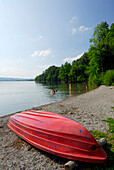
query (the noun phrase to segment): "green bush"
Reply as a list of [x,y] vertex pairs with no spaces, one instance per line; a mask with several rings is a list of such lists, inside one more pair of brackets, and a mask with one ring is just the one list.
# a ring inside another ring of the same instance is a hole
[[110,70],[106,71],[106,72],[104,76],[104,84],[108,86],[112,85],[114,82],[114,70]]
[[89,79],[89,83],[90,83],[94,84],[99,85],[99,81],[97,76],[95,75],[90,74]]

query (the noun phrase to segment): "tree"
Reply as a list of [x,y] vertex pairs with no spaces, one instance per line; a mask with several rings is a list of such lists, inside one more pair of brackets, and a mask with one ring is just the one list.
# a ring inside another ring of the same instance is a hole
[[37,76],[36,75],[35,81],[38,82],[47,82],[45,81],[50,82],[56,82],[60,81],[58,77],[59,75],[59,67],[54,66],[50,66],[49,68],[44,71],[41,75]]
[[94,43],[90,46],[88,54],[90,59],[89,68],[89,72],[88,70],[89,76],[89,82],[93,82],[91,83],[97,82],[98,84],[102,83],[100,81],[100,78],[101,74],[102,74],[111,68],[112,70],[113,68],[113,61],[114,55],[112,51],[112,50],[114,46],[112,44],[112,38],[114,33],[113,24],[112,26],[109,30],[108,26],[109,27],[107,23],[105,22],[101,22],[101,24],[98,24],[97,27],[95,27],[93,35],[91,39],[90,40],[91,43]]
[[[35,81],[41,81],[39,82],[45,81],[50,82],[64,81],[65,83],[72,82],[84,82],[89,80],[90,83],[101,84],[104,82],[104,78],[107,79],[108,75],[112,75],[109,77],[111,77],[111,81],[113,80],[112,78],[113,74],[111,73],[114,71],[106,72],[109,70],[114,70],[114,23],[111,25],[109,30],[109,25],[105,22],[101,22],[101,24],[99,24],[95,27],[94,32],[90,41],[91,44],[88,52],[84,53],[82,57],[79,59],[72,62],[72,66],[71,64],[67,62],[63,65],[60,67],[51,66],[40,75],[35,78]],[[107,73],[107,74],[104,73],[108,72]]]
[[73,64],[70,70],[69,77],[69,81],[72,82],[77,82],[78,69],[76,64]]
[[79,59],[72,62],[72,65],[69,76],[70,76],[70,81],[73,82],[83,82],[87,81],[88,77],[88,75],[86,71],[89,63],[88,53],[86,53],[88,52],[84,53],[82,57]]
[[106,70],[113,69],[114,69],[114,23],[112,23],[108,32],[107,37],[106,35],[106,40],[105,44],[106,44],[107,53],[105,54],[107,54],[107,58],[105,59],[107,59],[105,63],[106,63],[105,68],[106,66]]
[[106,72],[104,76],[104,84],[109,86],[110,84],[111,86],[113,82],[114,84],[114,70],[110,70],[106,71]]
[[114,23],[112,23],[108,34],[107,37],[107,44],[109,41],[109,45],[113,56],[114,56]]
[[95,27],[92,39],[90,39],[91,44],[93,41],[93,45],[91,45],[97,49],[95,49],[97,52],[97,56],[96,56],[98,59],[98,61],[100,65],[99,65],[102,72],[104,71],[104,63],[103,65],[104,61],[103,63],[104,56],[104,52],[106,48],[105,45],[105,40],[109,29],[108,28],[108,24],[105,22],[101,22],[101,24],[98,24],[97,27]]
[[71,64],[67,62],[65,64],[61,66],[59,72],[59,76],[60,80],[61,80],[67,83],[69,82],[69,75],[71,67]]

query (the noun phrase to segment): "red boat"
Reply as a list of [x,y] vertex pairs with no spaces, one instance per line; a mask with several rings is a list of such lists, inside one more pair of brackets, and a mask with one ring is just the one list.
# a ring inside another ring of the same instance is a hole
[[65,116],[58,114],[49,112],[39,111],[28,111],[26,112],[18,113],[11,116],[8,125],[9,128],[20,137],[32,145],[40,149],[55,155],[69,159],[74,160],[87,162],[96,163],[105,163],[107,158],[107,155],[104,150],[100,147],[98,143],[87,129],[77,122]]

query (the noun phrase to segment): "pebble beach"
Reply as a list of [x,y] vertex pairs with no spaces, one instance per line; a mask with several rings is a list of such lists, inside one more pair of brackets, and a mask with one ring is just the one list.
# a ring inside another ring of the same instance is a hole
[[[44,105],[30,109],[31,110],[42,110],[46,111],[53,112],[67,116],[77,121],[90,131],[91,130],[95,130],[105,132],[109,128],[107,123],[101,120],[105,119],[112,118],[114,119],[114,109],[111,107],[114,107],[114,86],[111,86],[107,87],[103,85],[99,87],[98,88],[88,92],[77,96],[70,97],[62,101],[46,105]],[[26,142],[21,139],[15,134],[7,127],[7,124],[11,115],[5,115],[7,116],[0,117],[0,169],[7,170],[39,170],[37,169],[45,170],[64,169],[64,165],[67,161],[67,160],[50,154],[31,146]]]

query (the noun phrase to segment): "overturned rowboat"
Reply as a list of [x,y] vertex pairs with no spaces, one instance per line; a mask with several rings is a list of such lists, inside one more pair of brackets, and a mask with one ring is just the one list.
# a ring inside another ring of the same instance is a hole
[[49,112],[39,111],[26,111],[28,112],[23,112],[15,114],[12,116],[10,118],[8,125],[9,128],[20,137],[32,145],[40,149],[55,155],[69,159],[74,160],[87,162],[96,163],[105,163],[107,158],[107,154],[105,152],[99,144],[87,129],[77,122],[65,116],[58,114]]

